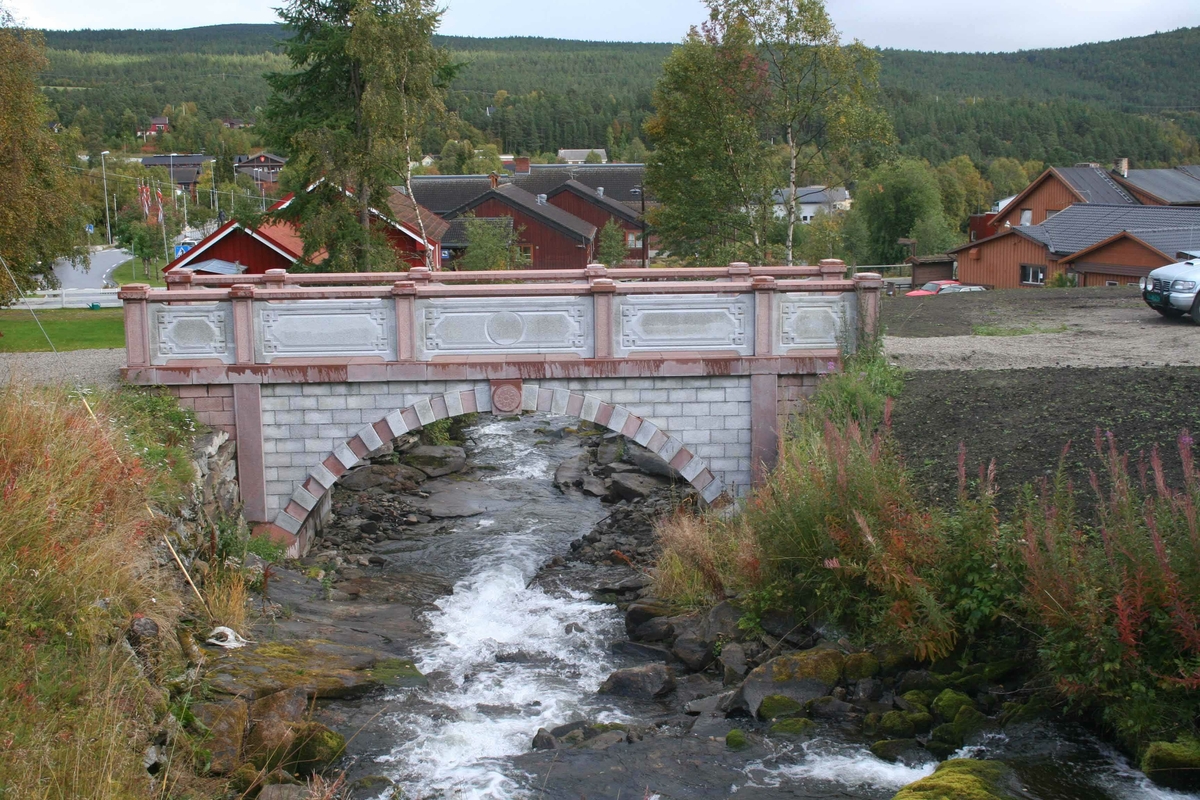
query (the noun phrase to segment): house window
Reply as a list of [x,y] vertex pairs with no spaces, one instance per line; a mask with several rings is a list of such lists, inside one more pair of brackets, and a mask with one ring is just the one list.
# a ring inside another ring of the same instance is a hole
[[636,232],[627,232],[626,236],[627,244],[627,248],[630,249],[640,248],[642,245],[642,241]]
[[1044,285],[1045,281],[1045,267],[1034,265],[1021,265],[1021,283],[1032,285]]
[[525,264],[532,264],[534,246],[527,244],[519,244],[518,248],[520,252],[522,260]]
[[1114,287],[1119,286],[1119,282],[1115,280],[1105,280],[1105,287]]
[[1028,226],[1032,225],[1032,209],[1025,208],[1027,209],[1021,209],[1020,216],[1020,226]]
[[1048,220],[1055,215],[1061,211],[1058,209],[1047,209],[1046,215],[1046,219]]

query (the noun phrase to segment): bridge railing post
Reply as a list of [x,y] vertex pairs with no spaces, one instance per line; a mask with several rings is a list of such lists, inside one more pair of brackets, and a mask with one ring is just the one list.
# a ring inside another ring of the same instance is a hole
[[731,280],[741,278],[748,278],[751,273],[749,262],[731,262],[727,269],[727,273]]
[[118,298],[123,301],[124,321],[127,356],[127,366],[131,368],[150,366],[149,328],[150,322],[148,315],[148,297],[151,287],[147,284],[127,284],[118,293]]
[[269,288],[283,288],[284,284],[288,281],[288,272],[283,269],[269,269],[264,274],[263,280],[265,285]]
[[755,299],[755,343],[754,356],[768,356],[774,354],[774,316],[775,296],[777,285],[775,278],[768,276],[757,276],[750,280]]
[[414,283],[420,285],[428,285],[432,279],[431,271],[425,267],[413,267],[408,272],[409,280]]
[[879,327],[878,321],[880,309],[880,298],[883,286],[882,275],[877,273],[859,273],[854,276],[855,289],[859,299],[860,326],[861,334],[868,340],[872,339],[877,335]]
[[180,290],[185,291],[193,288],[193,282],[194,274],[193,270],[185,268],[173,269],[166,273],[165,278],[168,291],[175,290]]
[[416,314],[415,305],[415,300],[417,292],[417,284],[411,281],[398,281],[393,284],[392,291],[395,307],[397,346],[397,361],[410,361],[415,359]]
[[232,303],[234,327],[235,363],[239,365],[255,364],[255,356],[253,314],[255,286],[246,284],[235,284],[230,289],[229,293]]
[[616,283],[611,278],[596,278],[589,283],[594,300],[594,357],[598,359],[613,358],[615,350],[614,311],[614,301],[616,289]]

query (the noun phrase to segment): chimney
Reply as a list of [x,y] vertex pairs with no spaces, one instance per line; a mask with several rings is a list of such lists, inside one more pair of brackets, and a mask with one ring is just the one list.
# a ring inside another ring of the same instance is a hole
[[498,174],[492,172],[489,177],[491,188],[496,189],[499,185],[500,179]]
[[513,166],[514,174],[530,174],[531,170],[531,159],[528,157],[516,157],[513,161]]
[[604,187],[597,187],[595,191],[600,198],[604,197],[605,190]]
[[1122,177],[1127,179],[1129,168],[1129,158],[1117,158],[1114,168],[1114,171]]
[[536,201],[538,205],[547,205],[547,194],[538,194],[536,197]]

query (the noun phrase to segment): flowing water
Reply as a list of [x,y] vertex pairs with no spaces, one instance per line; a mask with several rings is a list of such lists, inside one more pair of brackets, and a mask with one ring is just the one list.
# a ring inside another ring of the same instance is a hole
[[[393,750],[377,758],[378,768],[402,785],[405,799],[556,797],[539,791],[512,759],[528,752],[534,732],[575,720],[639,722],[655,715],[655,710],[598,695],[595,689],[614,668],[627,665],[610,654],[608,644],[624,635],[622,614],[612,605],[593,602],[586,594],[566,588],[547,588],[529,584],[545,561],[568,552],[569,545],[608,513],[596,499],[562,495],[551,485],[555,466],[579,452],[580,440],[546,433],[573,423],[568,419],[526,417],[519,420],[490,420],[470,430],[468,451],[480,477],[448,491],[483,498],[484,512],[431,528],[388,555],[393,561],[442,576],[455,586],[427,615],[428,637],[415,653],[416,664],[430,679],[429,688],[399,693],[392,701]],[[1178,800],[1196,797],[1157,788],[1121,758],[1081,732],[1069,729],[1032,728],[993,735],[959,755],[1002,759],[1016,769],[1034,800]],[[934,766],[911,767],[879,761],[861,742],[847,742],[831,736],[796,745],[779,744],[773,754],[730,767],[725,797],[831,797],[870,800],[889,798],[901,787],[930,773]]]

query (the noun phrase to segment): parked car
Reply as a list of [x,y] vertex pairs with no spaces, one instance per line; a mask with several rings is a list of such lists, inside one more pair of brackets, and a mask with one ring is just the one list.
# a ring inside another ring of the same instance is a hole
[[945,286],[939,294],[970,292],[982,292],[987,290],[984,286],[974,285],[961,285],[953,286]]
[[962,286],[957,280],[939,280],[925,283],[921,288],[910,291],[904,296],[927,296],[939,294],[952,287]]
[[1200,302],[1198,298],[1200,283],[1200,260],[1191,260],[1161,267],[1150,272],[1148,276],[1140,279],[1139,284],[1144,302],[1164,317],[1177,318],[1190,313],[1193,323],[1200,324]]

